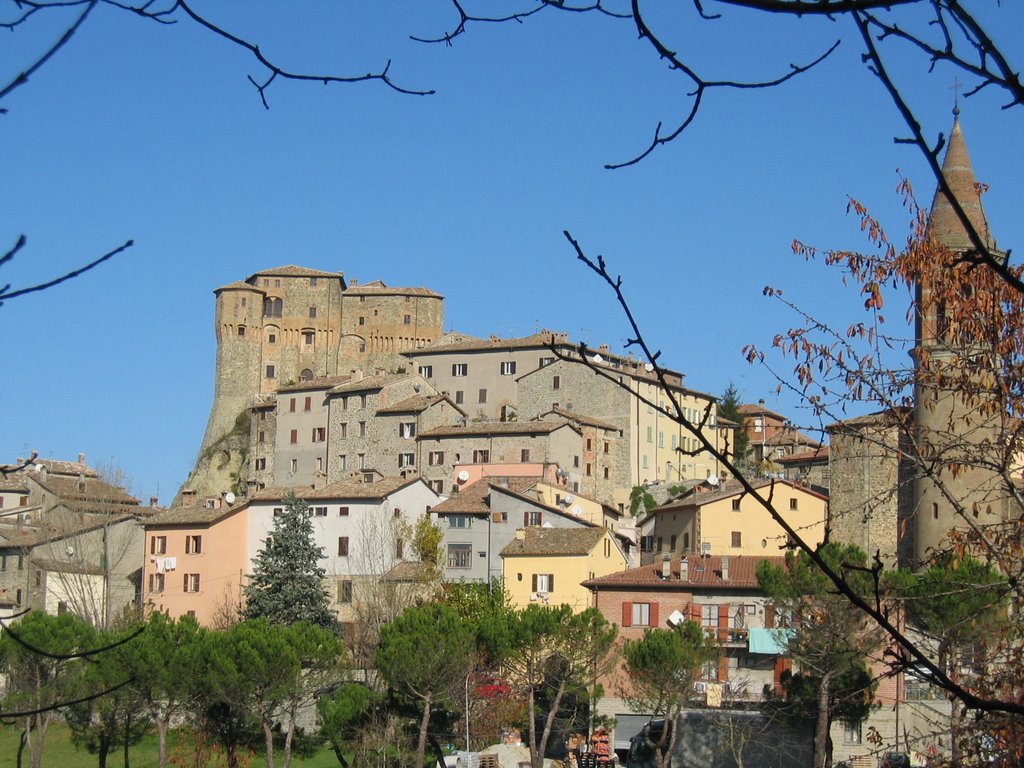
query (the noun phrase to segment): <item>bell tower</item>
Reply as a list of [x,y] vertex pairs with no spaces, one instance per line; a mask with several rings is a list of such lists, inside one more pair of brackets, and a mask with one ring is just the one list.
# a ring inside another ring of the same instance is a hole
[[[968,269],[968,259],[976,249],[950,199],[940,186],[935,193],[926,226],[924,258],[916,291],[914,439],[919,471],[914,483],[913,550],[915,565],[920,565],[948,543],[950,531],[1003,521],[1009,510],[1009,500],[998,470],[1004,416],[993,385],[998,369],[986,338],[979,338],[964,321],[964,313],[975,312],[974,291],[991,290],[991,275],[984,266]],[[947,185],[974,230],[988,248],[994,248],[960,122],[957,107],[942,170]]]

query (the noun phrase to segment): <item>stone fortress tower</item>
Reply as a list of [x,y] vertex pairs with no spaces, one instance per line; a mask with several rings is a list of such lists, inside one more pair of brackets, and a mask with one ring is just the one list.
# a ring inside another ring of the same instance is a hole
[[217,343],[214,399],[196,464],[178,496],[207,497],[245,486],[242,474],[249,442],[249,409],[284,385],[306,380],[350,374],[355,371],[392,371],[408,363],[400,357],[402,353],[428,344],[443,335],[444,297],[426,288],[392,288],[377,280],[365,285],[347,284],[342,272],[325,272],[292,265],[261,271],[215,290],[215,332]]

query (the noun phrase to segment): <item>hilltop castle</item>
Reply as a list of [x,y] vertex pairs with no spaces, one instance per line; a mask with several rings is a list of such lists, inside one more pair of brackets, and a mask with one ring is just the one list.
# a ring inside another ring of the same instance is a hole
[[200,496],[219,493],[226,488],[244,486],[250,408],[283,385],[364,370],[396,370],[402,366],[401,354],[433,342],[443,334],[444,297],[426,288],[391,288],[378,280],[364,285],[346,281],[342,272],[325,272],[293,265],[260,271],[247,278],[216,289],[215,326],[217,345],[214,399],[196,465],[183,489]]

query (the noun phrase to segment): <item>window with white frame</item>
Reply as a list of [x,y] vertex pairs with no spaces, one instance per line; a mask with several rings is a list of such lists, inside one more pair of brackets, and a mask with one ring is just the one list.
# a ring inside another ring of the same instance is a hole
[[200,574],[196,573],[187,573],[183,575],[183,591],[187,593],[198,593],[200,590]]
[[186,554],[201,554],[202,550],[202,535],[187,535],[185,541],[185,550]]
[[472,520],[472,516],[467,514],[450,514],[448,518],[450,528],[466,528],[471,527]]
[[152,573],[149,577],[149,590],[151,593],[156,592],[163,592],[165,588],[165,574],[161,573]]
[[444,451],[433,451],[428,453],[428,466],[440,466],[444,464]]
[[415,466],[415,454],[411,452],[407,452],[398,454],[398,464],[399,468]]
[[506,361],[500,363],[500,375],[514,375],[516,372],[516,361]]
[[533,591],[539,594],[547,594],[554,591],[554,574],[534,574],[532,578],[532,587]]
[[650,603],[633,602],[632,607],[631,626],[650,626]]
[[410,439],[416,436],[416,422],[404,422],[399,424],[399,437],[405,439]]
[[464,377],[468,375],[468,364],[464,363],[457,363],[452,365],[451,372],[452,377]]
[[418,369],[419,375],[427,379],[432,378],[432,365],[421,365]]
[[472,557],[472,545],[467,543],[449,543],[447,551],[447,566],[450,568],[470,568]]

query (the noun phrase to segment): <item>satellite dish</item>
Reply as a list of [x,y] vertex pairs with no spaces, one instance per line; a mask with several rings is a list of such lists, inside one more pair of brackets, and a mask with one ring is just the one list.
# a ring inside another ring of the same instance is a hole
[[711,475],[706,478],[707,484],[711,486],[717,486],[720,482],[719,478],[715,475]]
[[461,470],[457,475],[458,481],[463,483],[467,481],[470,476],[467,470]]
[[227,492],[224,497],[225,502],[229,505],[234,503],[236,499],[235,493],[231,492]]
[[421,386],[418,382],[413,384],[413,388],[415,392],[419,392],[421,388]]
[[70,545],[66,547],[65,551],[68,557],[70,557],[74,555],[75,551],[74,547]]
[[644,367],[647,372],[653,372],[654,370],[654,365],[650,363],[645,363]]
[[686,618],[684,614],[677,610],[675,610],[667,617],[667,622],[673,627],[677,626],[683,622]]
[[571,504],[574,500],[574,496],[571,494],[567,494],[564,498],[564,504],[567,506]]
[[575,516],[581,516],[582,514],[582,509],[577,505],[572,508],[571,511]]
[[595,354],[592,358],[592,362],[596,364],[600,364],[604,362],[604,361],[603,357],[599,354]]

